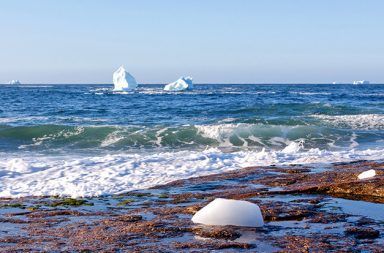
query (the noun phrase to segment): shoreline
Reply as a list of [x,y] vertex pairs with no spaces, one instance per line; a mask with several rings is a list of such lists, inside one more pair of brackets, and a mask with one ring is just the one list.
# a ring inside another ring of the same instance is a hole
[[[252,167],[222,173],[174,181],[167,184],[117,195],[77,199],[54,197],[25,197],[17,199],[0,198],[0,252],[19,251],[57,251],[61,250],[74,251],[187,251],[204,252],[208,250],[233,250],[277,252],[301,252],[305,249],[316,251],[380,251],[384,238],[384,215],[382,211],[384,200],[384,161],[359,161],[346,163],[335,163],[323,170],[308,165]],[[266,225],[261,228],[242,228],[230,226],[205,226],[193,224],[190,219],[195,212],[217,197],[245,200],[256,203],[260,206]],[[360,172],[374,168],[377,174],[374,178],[358,181],[357,176]]]

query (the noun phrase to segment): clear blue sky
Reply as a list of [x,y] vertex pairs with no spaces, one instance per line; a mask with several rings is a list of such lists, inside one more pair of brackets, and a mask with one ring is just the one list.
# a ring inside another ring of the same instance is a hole
[[384,0],[323,0],[319,1],[299,0],[148,0],[67,0],[63,1],[43,0],[0,0],[0,84],[18,78],[22,83],[111,83],[112,72],[122,64],[135,76],[139,83],[160,83],[172,81],[182,75],[192,75],[197,83],[274,83],[351,81],[357,79],[363,79],[384,83]]

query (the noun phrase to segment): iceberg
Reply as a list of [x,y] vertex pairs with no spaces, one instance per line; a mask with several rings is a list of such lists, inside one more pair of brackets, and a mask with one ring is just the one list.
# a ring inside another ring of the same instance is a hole
[[353,84],[355,85],[364,84],[368,84],[371,82],[364,80],[360,80],[362,81],[354,81]]
[[127,90],[136,89],[138,85],[134,77],[129,73],[125,70],[123,66],[122,66],[117,70],[115,71],[113,75],[114,91],[123,91]]
[[11,85],[20,85],[21,84],[19,80],[12,80],[8,83]]
[[209,225],[217,225],[221,226],[230,225],[248,227],[260,227],[264,225],[264,221],[260,209],[258,205],[247,201],[236,200],[217,198],[204,207],[195,214],[192,218],[192,222],[200,224]]
[[368,170],[363,172],[358,175],[358,179],[365,179],[373,177],[376,175],[376,171],[372,169],[370,170]]
[[193,80],[192,78],[188,76],[189,77],[182,77],[177,80],[177,81],[167,84],[164,88],[165,91],[180,91],[189,90],[193,89]]

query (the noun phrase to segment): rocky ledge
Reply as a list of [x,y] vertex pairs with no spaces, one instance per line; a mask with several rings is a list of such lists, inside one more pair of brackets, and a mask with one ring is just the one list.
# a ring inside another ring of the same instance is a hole
[[[246,168],[232,172],[177,181],[150,189],[125,193],[121,195],[79,199],[51,197],[12,199],[0,199],[0,252],[22,251],[115,252],[206,252],[210,250],[228,251],[279,252],[381,252],[384,239],[384,163],[361,161],[356,163],[337,164],[321,167],[317,166],[257,167]],[[252,228],[228,226],[206,226],[193,224],[190,219],[197,211],[217,197],[250,201],[259,205],[266,224],[261,228]],[[378,175],[368,179],[361,180],[357,177],[360,173],[373,168]]]

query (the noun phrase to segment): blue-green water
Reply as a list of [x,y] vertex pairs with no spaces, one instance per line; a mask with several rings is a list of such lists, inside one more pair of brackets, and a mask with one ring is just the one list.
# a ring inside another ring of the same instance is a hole
[[[384,85],[232,85],[209,84],[197,86],[191,91],[174,93],[162,91],[162,85],[142,85],[135,92],[113,93],[111,85],[48,85],[0,86],[0,183],[13,170],[28,178],[28,173],[38,178],[54,167],[62,171],[75,171],[79,174],[80,167],[99,172],[106,168],[121,168],[120,172],[112,171],[123,177],[135,170],[142,169],[144,177],[151,177],[150,185],[182,177],[217,172],[249,165],[342,161],[361,159],[380,159],[384,149]],[[123,191],[121,186],[115,191],[106,186],[100,190],[84,190],[85,194],[102,194]],[[7,196],[27,191],[28,187],[13,194],[10,187],[0,185],[0,195]],[[123,186],[128,189],[136,188],[138,182]],[[206,162],[196,167],[192,165],[202,160]],[[76,186],[85,187],[80,179]],[[142,183],[145,188],[147,180],[143,179]],[[16,178],[12,173],[8,180]],[[163,171],[173,174],[164,176]],[[64,160],[67,164],[60,167]],[[26,171],[17,172],[21,168]],[[160,178],[158,182],[152,178]],[[122,184],[118,179],[116,184]],[[6,194],[6,189],[12,193]],[[129,181],[131,177],[123,179]]]

